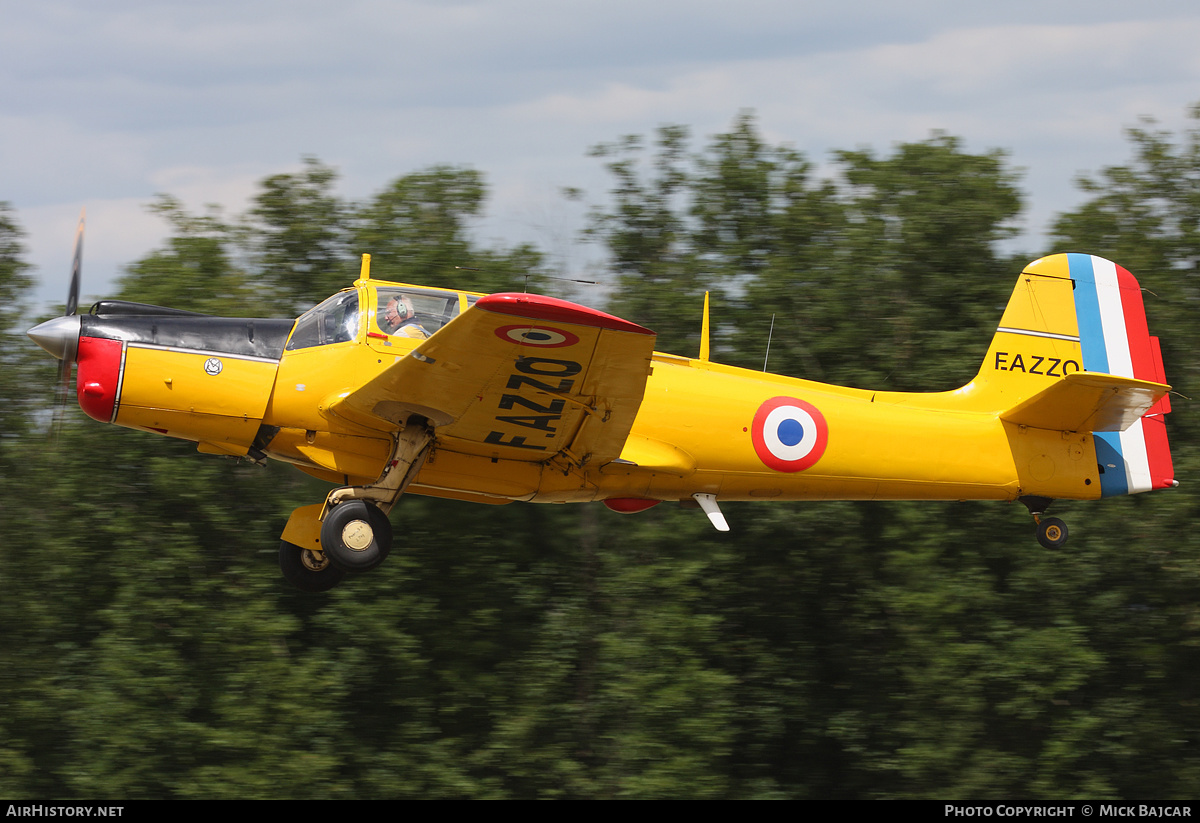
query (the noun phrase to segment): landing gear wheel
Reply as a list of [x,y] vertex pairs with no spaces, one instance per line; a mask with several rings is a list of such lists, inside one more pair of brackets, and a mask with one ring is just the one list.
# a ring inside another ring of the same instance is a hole
[[349,500],[333,506],[327,513],[321,527],[321,543],[323,551],[338,568],[344,571],[360,572],[370,570],[381,564],[390,552],[392,540],[391,524],[386,515],[376,506],[363,500]]
[[1066,524],[1059,518],[1050,517],[1041,519],[1037,527],[1036,536],[1040,545],[1048,549],[1055,549],[1060,547],[1067,541],[1068,531]]
[[303,548],[287,541],[281,541],[279,551],[279,565],[285,579],[294,586],[302,591],[315,593],[328,591],[340,583],[346,573],[331,563],[329,557],[325,553]]

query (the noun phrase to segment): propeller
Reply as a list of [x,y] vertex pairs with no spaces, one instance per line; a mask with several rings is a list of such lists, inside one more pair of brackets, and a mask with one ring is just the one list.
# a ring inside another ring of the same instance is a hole
[[84,233],[86,217],[86,207],[81,212],[77,229],[73,256],[72,271],[66,307],[65,316],[71,316],[77,314],[78,301],[80,289],[81,269]]
[[59,359],[58,374],[52,432],[56,440],[68,400],[72,393],[71,385],[80,329],[80,321],[77,315],[80,286],[83,243],[86,214],[85,208],[81,213],[76,233],[71,277],[64,315],[42,323],[27,332],[30,338],[44,349]]

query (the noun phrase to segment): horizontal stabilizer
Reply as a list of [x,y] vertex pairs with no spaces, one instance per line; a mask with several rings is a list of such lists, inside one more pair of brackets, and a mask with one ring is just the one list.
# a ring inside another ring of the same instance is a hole
[[1115,432],[1127,430],[1166,395],[1171,387],[1165,384],[1115,375],[1090,372],[1074,372],[1067,375],[1047,388],[1000,415],[1004,421],[1036,428],[1065,431]]

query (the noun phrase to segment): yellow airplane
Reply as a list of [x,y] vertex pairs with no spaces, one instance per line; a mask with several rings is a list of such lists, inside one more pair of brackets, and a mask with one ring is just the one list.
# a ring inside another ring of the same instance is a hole
[[128,302],[101,300],[86,314],[55,318],[28,331],[37,344],[77,369],[76,392],[82,410],[97,420],[194,441],[202,453],[284,461],[338,486],[322,502],[295,510],[281,535],[280,564],[286,579],[306,591],[327,591],[348,572],[371,570],[386,558],[392,544],[388,513],[404,492],[482,503],[599,501],[618,512],[634,513],[668,500],[700,506],[718,529],[728,530],[719,502],[776,500],[1021,500],[1035,517],[1038,541],[1050,548],[1066,542],[1066,524],[1043,514],[1053,498],[1089,499],[1176,486],[1163,417],[1170,410],[1158,341],[1148,334],[1139,286],[1130,273],[1101,257],[1062,253],[1035,261],[1022,272],[977,376],[963,388],[942,393],[903,393],[852,389],[722,365],[709,360],[707,297],[698,359],[656,352],[652,330],[568,301],[530,294],[481,294],[372,280],[365,254],[359,280],[294,321],[222,318]]

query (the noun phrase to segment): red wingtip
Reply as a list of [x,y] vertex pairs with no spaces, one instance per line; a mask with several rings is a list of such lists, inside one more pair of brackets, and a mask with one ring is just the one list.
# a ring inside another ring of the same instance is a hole
[[597,328],[651,335],[656,333],[641,326],[603,312],[556,298],[524,293],[497,293],[480,298],[475,305],[489,311],[527,319],[573,324]]

